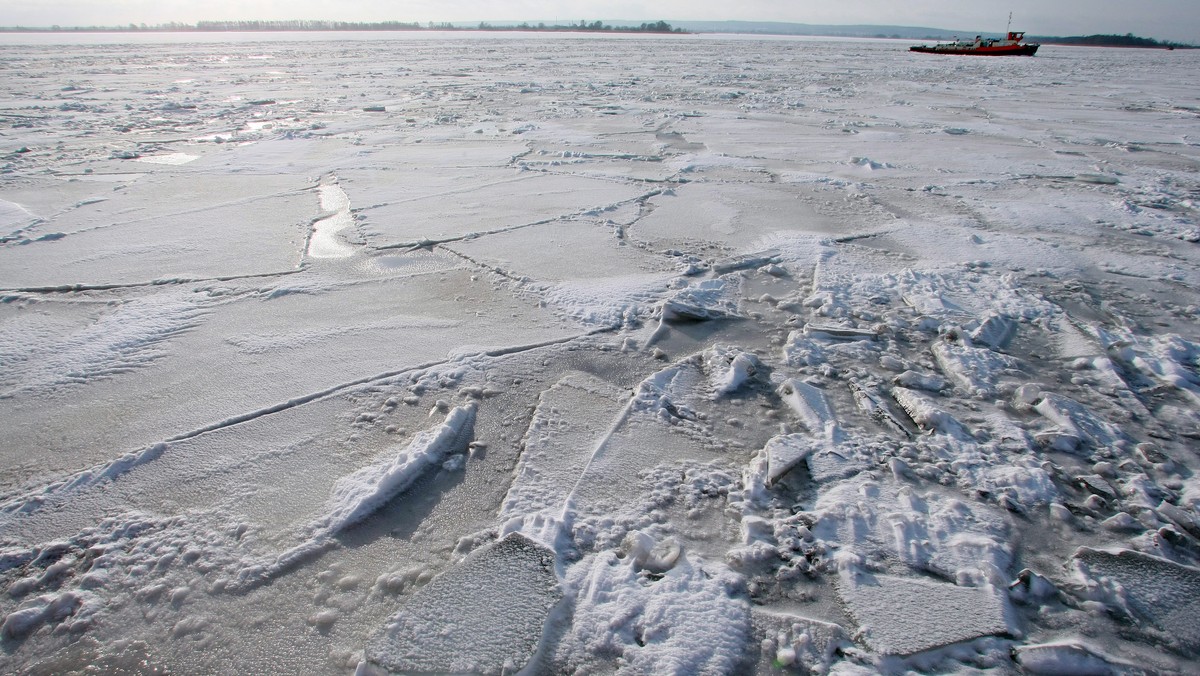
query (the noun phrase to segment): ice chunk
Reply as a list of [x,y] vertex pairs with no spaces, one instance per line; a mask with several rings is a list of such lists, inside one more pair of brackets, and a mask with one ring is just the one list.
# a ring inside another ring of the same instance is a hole
[[516,532],[473,553],[414,593],[378,636],[369,641],[364,655],[369,662],[393,671],[431,673],[510,673],[524,668],[538,652],[550,613],[563,597],[555,571],[555,553]]
[[843,435],[823,391],[805,382],[795,379],[787,379],[778,387],[778,393],[788,407],[796,414],[811,433],[821,435],[828,443],[836,443],[841,440]]
[[963,576],[979,580],[1010,568],[1012,557],[1008,528],[1001,512],[983,504],[969,504],[933,492],[921,493],[899,483],[852,479],[834,485],[822,491],[812,512],[817,521],[812,527],[812,534],[832,547],[872,560],[901,561],[913,569],[956,580]]
[[631,562],[638,570],[644,570],[657,574],[662,574],[674,567],[679,560],[683,552],[682,547],[674,538],[669,538],[659,541],[643,531],[630,531],[622,542],[621,548],[625,558]]
[[878,331],[873,328],[861,328],[828,324],[821,324],[807,323],[803,329],[803,335],[816,340],[866,340],[870,341],[877,340],[879,336]]
[[664,322],[685,321],[701,321],[738,315],[738,303],[736,293],[736,286],[723,279],[711,279],[680,289],[664,302],[662,308],[662,317]]
[[807,337],[800,331],[791,331],[783,348],[783,357],[788,366],[799,367],[817,367],[827,362],[828,358],[821,342]]
[[1016,323],[1012,318],[993,311],[988,311],[975,329],[970,332],[970,338],[973,342],[982,344],[993,349],[1004,349],[1015,335],[1017,327]]
[[1102,585],[1111,593],[1108,603],[1127,608],[1136,616],[1144,619],[1189,650],[1200,649],[1200,573],[1200,569],[1185,566],[1157,557],[1130,550],[1107,551],[1081,547],[1074,554],[1071,561],[1082,576]]
[[992,587],[964,587],[921,579],[906,578],[884,575],[861,575],[851,582],[841,578],[836,586],[839,594],[868,646],[878,652],[891,655],[908,655],[985,636],[1014,634],[1015,627],[1008,618],[1009,610],[1001,593]]
[[814,450],[814,445],[807,434],[791,434],[772,437],[764,447],[763,451],[767,460],[765,482],[768,487],[811,455]]
[[735,392],[758,371],[760,364],[756,357],[735,347],[717,345],[704,352],[705,367],[713,393],[713,399]]
[[933,392],[937,392],[943,389],[947,386],[947,382],[941,377],[934,374],[922,374],[911,370],[907,370],[893,378],[893,383],[906,388],[924,390]]
[[908,437],[912,436],[892,411],[884,399],[868,387],[852,381],[848,384],[858,408],[885,427]]
[[405,490],[426,471],[441,464],[450,452],[465,447],[473,433],[476,405],[472,403],[450,410],[442,426],[417,434],[405,450],[394,456],[363,468],[338,480],[332,490],[326,513],[310,526],[316,536],[334,535],[368,517],[394,497]]
[[970,439],[970,433],[950,414],[934,404],[933,400],[927,396],[906,388],[896,387],[892,389],[892,396],[911,419],[924,430],[933,431],[951,436],[958,439]]

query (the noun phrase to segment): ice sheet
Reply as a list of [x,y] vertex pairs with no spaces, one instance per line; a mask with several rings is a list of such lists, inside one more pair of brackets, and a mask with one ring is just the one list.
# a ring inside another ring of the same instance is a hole
[[416,31],[372,34],[144,35],[145,49],[56,34],[0,43],[0,421],[0,646],[10,672],[118,671],[332,673],[424,670],[499,673],[901,673],[1198,671],[1191,590],[1200,561],[1200,492],[1195,447],[1200,421],[1200,364],[1195,59],[1191,52],[1043,47],[1035,59],[926,58],[890,40]]

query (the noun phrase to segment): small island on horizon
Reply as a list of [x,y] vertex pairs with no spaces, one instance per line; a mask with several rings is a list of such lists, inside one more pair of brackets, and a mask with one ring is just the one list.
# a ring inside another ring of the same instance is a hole
[[[819,25],[781,22],[711,21],[681,21],[674,24],[662,20],[635,24],[628,22],[581,21],[577,23],[513,22],[405,22],[401,21],[359,22],[316,20],[240,20],[236,21],[200,21],[194,24],[174,22],[152,25],[131,23],[119,26],[18,26],[0,27],[0,33],[63,33],[238,32],[441,31],[575,32],[672,34],[717,33],[894,39],[948,39],[963,35],[980,35],[986,38],[998,35],[984,31],[952,30],[922,27],[867,25]],[[1074,36],[1029,35],[1027,39],[1045,44],[1083,46],[1163,49],[1197,49],[1198,45],[1137,36],[1127,33]]]

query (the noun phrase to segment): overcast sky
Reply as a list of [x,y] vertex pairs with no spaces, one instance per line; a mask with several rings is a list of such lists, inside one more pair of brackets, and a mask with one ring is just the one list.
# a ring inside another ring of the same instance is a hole
[[610,21],[685,20],[745,20],[832,24],[868,24],[921,26],[972,31],[1003,31],[1010,10],[1014,13],[1013,28],[1043,35],[1074,35],[1100,33],[1135,34],[1140,36],[1200,43],[1200,0],[921,0],[738,0],[662,0],[641,2],[632,0],[77,0],[0,0],[0,26],[109,25],[231,19],[333,19],[353,21],[546,21],[577,22],[582,19]]

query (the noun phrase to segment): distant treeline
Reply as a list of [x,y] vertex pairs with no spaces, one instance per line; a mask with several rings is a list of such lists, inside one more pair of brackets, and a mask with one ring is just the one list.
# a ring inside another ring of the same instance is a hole
[[121,26],[86,26],[64,27],[56,25],[49,27],[0,27],[2,32],[269,32],[292,31],[402,31],[447,30],[608,32],[633,33],[685,33],[681,28],[674,28],[664,20],[636,26],[612,26],[599,21],[589,22],[583,19],[577,24],[553,25],[524,23],[513,25],[494,25],[484,22],[474,26],[458,25],[446,22],[421,24],[416,22],[387,21],[381,22],[361,22],[302,20],[274,20],[266,21],[253,20],[249,21],[202,21],[192,24],[172,22],[158,25],[132,24]]
[[1051,44],[1110,47],[1127,47],[1173,49],[1177,48],[1186,49],[1192,49],[1196,47],[1186,44],[1162,41],[1140,37],[1128,33],[1124,35],[1097,35],[1062,37],[1048,36],[1042,36],[1026,38],[1030,41]]

